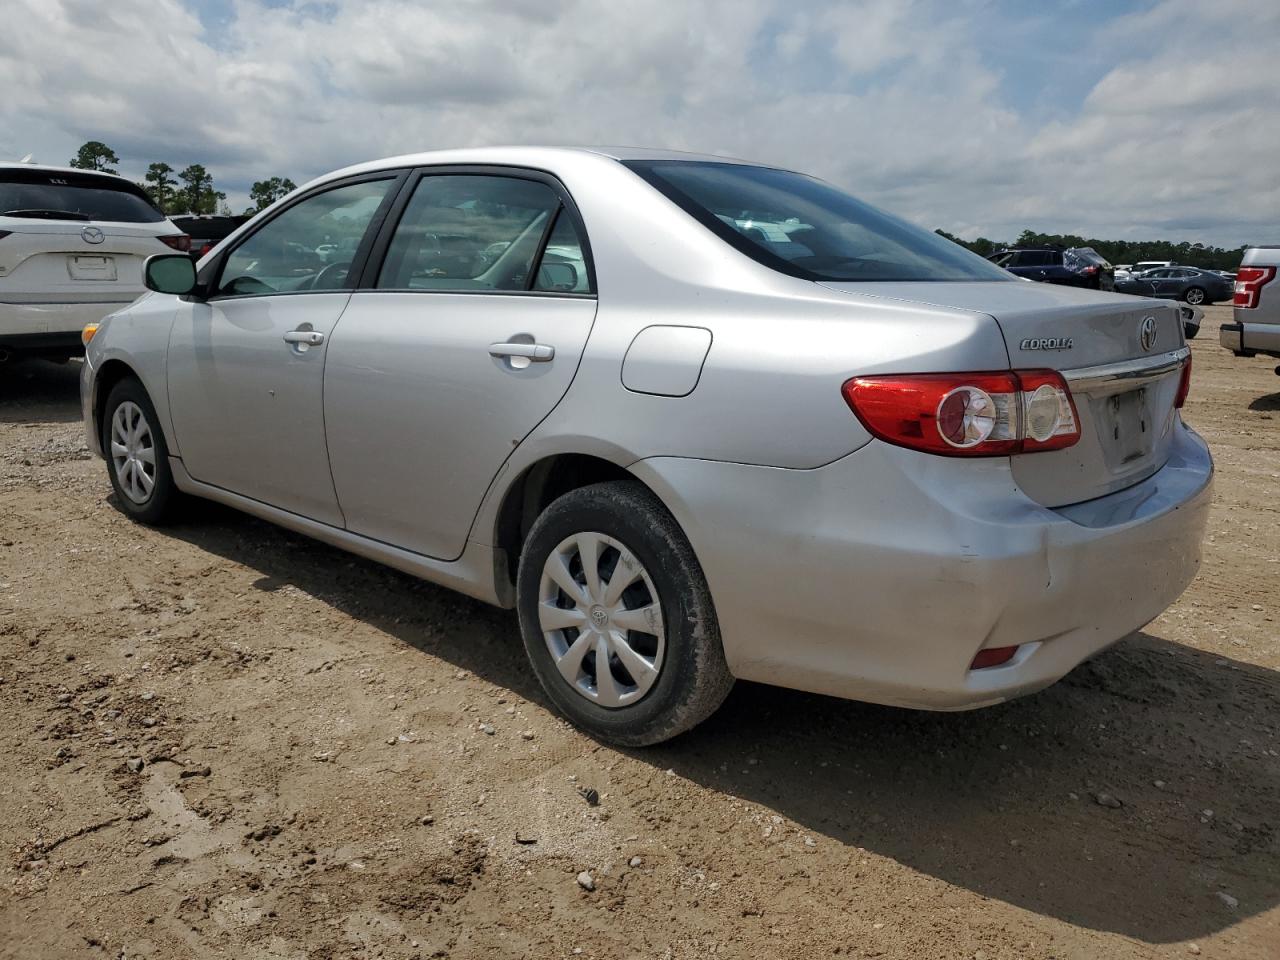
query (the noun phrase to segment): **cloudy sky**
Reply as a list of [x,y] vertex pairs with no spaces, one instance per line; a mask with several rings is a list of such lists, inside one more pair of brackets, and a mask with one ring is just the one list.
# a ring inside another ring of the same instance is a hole
[[1280,0],[1059,0],[1055,4],[1002,0],[334,0],[5,0],[5,27],[0,36],[0,158],[64,164],[85,139],[103,139],[121,155],[121,172],[139,178],[148,161],[203,162],[239,209],[253,180],[280,174],[298,182],[360,159],[440,147],[504,143],[619,143],[669,147],[750,158],[812,172],[913,220],[970,237],[1013,238],[1023,227],[1109,238],[1169,238],[1227,245],[1280,241]]

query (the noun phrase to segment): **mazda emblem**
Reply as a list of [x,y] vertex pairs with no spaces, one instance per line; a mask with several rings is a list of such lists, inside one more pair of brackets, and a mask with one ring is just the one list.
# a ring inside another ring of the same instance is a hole
[[1155,316],[1148,316],[1143,318],[1140,325],[1139,330],[1140,345],[1144,351],[1148,352],[1154,347],[1157,334],[1157,328]]
[[102,230],[93,226],[88,226],[82,229],[81,234],[82,239],[87,243],[92,244],[98,244],[104,242],[105,236]]

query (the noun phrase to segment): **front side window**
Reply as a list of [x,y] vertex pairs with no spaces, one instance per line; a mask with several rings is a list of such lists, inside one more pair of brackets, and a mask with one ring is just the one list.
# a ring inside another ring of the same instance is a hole
[[760,263],[784,273],[816,281],[1014,281],[1006,272],[948,239],[883,212],[817,179],[783,170],[733,163],[665,161],[628,161],[624,164],[728,243]]
[[55,220],[96,221],[134,223],[160,223],[166,217],[153,205],[140,188],[128,182],[111,177],[81,174],[65,171],[9,169],[0,172],[0,216]]
[[[531,287],[533,265],[548,230],[561,207],[558,193],[545,183],[511,177],[480,175],[443,174],[424,176],[417,185],[392,238],[376,286],[382,289],[454,291],[526,291]],[[568,271],[559,271],[559,283],[568,280]]]
[[348,276],[358,249],[381,204],[396,181],[392,178],[350,184],[308,197],[283,211],[233,250],[227,258],[218,286],[218,295],[247,295],[349,289],[355,278]]

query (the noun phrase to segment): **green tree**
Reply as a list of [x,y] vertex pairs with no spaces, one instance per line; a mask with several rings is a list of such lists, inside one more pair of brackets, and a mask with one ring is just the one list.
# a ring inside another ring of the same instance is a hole
[[255,213],[264,209],[296,189],[295,183],[289,178],[272,177],[267,180],[253,182],[249,194],[250,198],[255,205],[250,211]]
[[155,162],[150,164],[146,173],[144,188],[158,208],[166,214],[179,212],[177,209],[178,199],[177,180],[170,175],[174,173],[173,167],[164,162]]
[[112,149],[100,141],[92,140],[83,144],[79,149],[75,157],[71,159],[70,166],[74,168],[116,174],[117,170],[111,165],[120,163],[118,156]]
[[219,200],[225,199],[225,194],[214,190],[212,175],[200,164],[191,164],[177,175],[184,185],[178,192],[176,206],[183,212],[191,214],[212,214],[216,212]]

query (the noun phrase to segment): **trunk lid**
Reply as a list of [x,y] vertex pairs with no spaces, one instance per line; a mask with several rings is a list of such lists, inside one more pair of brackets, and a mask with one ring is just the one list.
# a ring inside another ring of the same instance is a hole
[[94,221],[46,220],[18,217],[0,217],[0,231],[9,234],[0,238],[0,301],[14,303],[130,302],[143,292],[142,270],[145,259],[154,254],[175,252],[157,238],[180,233],[169,222],[135,223]]
[[1096,498],[1142,481],[1167,461],[1176,415],[1174,405],[1186,352],[1177,304],[1049,284],[1012,281],[1006,282],[827,283],[823,285],[846,293],[882,297],[984,313],[996,321],[1005,341],[1011,369],[1055,369],[1068,380],[1080,421],[1081,439],[1070,448],[1011,456],[1013,476],[1024,493],[1046,506],[1057,507]]

